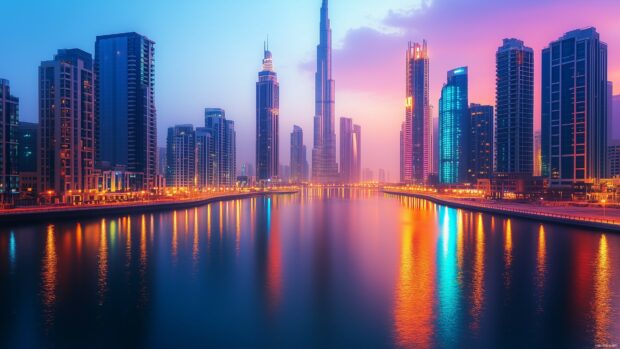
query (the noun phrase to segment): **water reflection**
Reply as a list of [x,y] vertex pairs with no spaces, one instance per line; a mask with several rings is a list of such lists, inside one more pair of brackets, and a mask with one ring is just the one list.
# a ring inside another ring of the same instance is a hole
[[482,314],[482,308],[484,304],[484,297],[485,293],[484,286],[484,277],[485,273],[484,258],[485,240],[484,225],[482,215],[478,214],[477,226],[476,227],[475,250],[474,264],[472,288],[472,300],[471,315],[473,320],[471,325],[472,331],[479,331],[481,312]]
[[[108,260],[108,246],[107,239],[106,220],[102,218],[101,223],[101,228],[99,232],[100,240],[99,244],[98,259],[98,301],[99,305],[103,305],[106,291],[107,289]],[[114,237],[114,232],[112,228],[116,226],[113,220],[111,223],[111,230],[110,234]]]
[[609,328],[611,324],[611,301],[610,278],[610,270],[608,246],[606,235],[603,234],[600,238],[594,274],[594,302],[593,311],[595,338],[596,345],[609,345],[614,343],[610,341],[609,332]]
[[54,226],[50,224],[47,228],[45,248],[45,252],[43,258],[42,279],[42,294],[44,310],[43,311],[47,328],[49,328],[53,325],[54,319],[54,308],[56,300],[57,277],[58,269],[58,264],[56,251]]

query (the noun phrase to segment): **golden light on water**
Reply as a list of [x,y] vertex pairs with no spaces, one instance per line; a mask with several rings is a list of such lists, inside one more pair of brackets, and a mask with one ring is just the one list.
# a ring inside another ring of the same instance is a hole
[[485,291],[484,288],[484,279],[485,267],[484,263],[485,243],[485,236],[482,215],[478,213],[478,220],[476,229],[475,256],[474,261],[472,299],[471,315],[473,320],[472,324],[472,328],[475,332],[479,329],[482,310],[484,302]]
[[609,344],[609,333],[611,322],[611,305],[610,274],[611,274],[607,239],[604,233],[600,239],[596,262],[595,266],[594,285],[593,314],[594,321],[595,343],[602,345]]
[[46,237],[45,251],[43,259],[42,278],[42,294],[44,309],[45,319],[47,326],[51,326],[54,321],[54,308],[57,296],[56,293],[58,278],[58,265],[54,226],[50,224],[47,228]]

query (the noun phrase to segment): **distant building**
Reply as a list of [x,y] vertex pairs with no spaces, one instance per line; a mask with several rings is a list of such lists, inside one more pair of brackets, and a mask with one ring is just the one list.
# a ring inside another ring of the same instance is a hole
[[378,182],[381,183],[386,183],[386,173],[384,169],[379,169],[378,172]]
[[612,99],[611,111],[612,127],[611,140],[620,140],[620,95],[615,95]]
[[362,177],[363,182],[370,182],[374,181],[374,175],[373,171],[369,168],[366,168],[363,170]]
[[279,86],[277,75],[273,69],[272,53],[265,46],[262,70],[258,75],[259,79],[256,85],[256,154],[257,180],[269,180],[278,178],[279,154]]
[[19,189],[18,145],[18,137],[17,137],[19,121],[19,99],[11,94],[9,81],[4,79],[0,79],[0,201],[9,200],[9,195],[18,193]]
[[280,167],[279,171],[280,177],[277,179],[282,183],[289,183],[289,182],[291,178],[291,167],[288,165],[280,165]]
[[188,189],[196,187],[196,135],[192,125],[177,125],[168,129],[167,140],[167,160],[166,183],[167,187]]
[[89,192],[96,189],[94,172],[95,150],[94,85],[93,61],[90,54],[78,49],[62,49],[55,55],[54,60],[42,62],[39,68],[39,159],[39,193],[52,200],[56,197],[66,202],[73,202],[86,200]]
[[340,175],[342,183],[356,183],[360,181],[361,177],[361,126],[353,124],[353,120],[349,118],[340,117]]
[[406,115],[401,130],[401,183],[423,183],[427,181],[429,175],[432,171],[433,161],[433,153],[432,140],[433,130],[432,117],[429,104],[429,60],[426,40],[422,44],[409,42],[406,54]]
[[609,173],[609,178],[620,177],[620,141],[614,141],[608,148]]
[[154,94],[154,42],[142,35],[133,32],[109,35],[98,36],[95,45],[96,135],[97,161],[105,167],[117,168],[121,167],[140,176],[141,188],[145,190],[153,189],[156,185],[157,163],[158,159],[157,148],[157,127]]
[[234,121],[226,119],[225,110],[218,108],[207,108],[205,111],[205,131],[209,133],[211,139],[209,147],[207,151],[207,161],[206,165],[207,175],[206,174],[208,186],[219,187],[228,187],[235,186],[236,182],[236,135],[234,127]]
[[20,122],[19,125],[17,134],[18,142],[18,159],[20,192],[23,192],[35,194],[37,193],[38,183],[37,165],[38,161],[37,143],[38,137],[38,123]]
[[495,131],[496,151],[495,172],[533,175],[533,155],[534,105],[534,54],[532,49],[524,45],[523,41],[515,39],[504,39],[502,46],[498,48],[496,55],[496,120]]
[[167,162],[166,147],[158,147],[157,152],[158,156],[157,167],[157,174],[160,175],[165,176],[166,172]]
[[471,118],[471,139],[470,144],[471,148],[470,159],[470,171],[471,183],[476,183],[478,179],[485,178],[490,178],[493,172],[494,146],[494,140],[493,136],[494,128],[494,119],[493,106],[475,104],[471,104],[469,110]]
[[607,45],[600,41],[599,35],[593,27],[571,31],[552,43],[542,51],[542,174],[548,178],[551,186],[570,186],[604,178],[607,173]]
[[447,75],[447,83],[443,86],[439,103],[439,145],[440,149],[439,174],[439,181],[443,184],[458,184],[466,182],[469,178],[470,136],[471,125],[468,104],[468,72],[467,67],[461,67],[449,71]]
[[290,136],[291,141],[290,146],[290,157],[291,177],[291,181],[295,183],[304,182],[308,180],[308,166],[306,146],[304,145],[303,132],[300,126],[294,125],[293,130]]

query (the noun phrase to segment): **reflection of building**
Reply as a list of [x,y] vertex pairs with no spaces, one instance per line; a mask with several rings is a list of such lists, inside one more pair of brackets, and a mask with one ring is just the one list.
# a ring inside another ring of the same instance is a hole
[[475,104],[471,104],[469,109],[471,117],[471,135],[470,172],[471,182],[476,183],[477,179],[484,178],[488,178],[492,175],[493,169],[494,144],[493,133],[494,128],[493,115],[493,107],[484,105]]
[[361,173],[361,127],[358,125],[354,125],[352,119],[341,117],[340,120],[340,173],[341,181],[345,183],[356,183],[360,181]]
[[128,171],[141,174],[143,182],[142,189],[148,190],[156,187],[157,161],[157,135],[156,112],[154,97],[154,42],[136,32],[97,36],[95,47],[96,97],[96,114],[97,160],[105,166],[124,167]]
[[470,118],[468,106],[468,74],[467,67],[460,67],[448,72],[447,79],[447,83],[443,85],[441,96],[439,103],[439,147],[440,145],[439,180],[441,184],[457,184],[465,182],[469,179],[468,172],[469,167],[470,139]]
[[42,62],[39,69],[39,193],[45,193],[51,197],[57,195],[70,202],[82,200],[85,192],[96,188],[94,173],[95,142],[94,95],[94,78],[92,58],[90,54],[78,49],[58,50],[54,60]]
[[432,118],[429,105],[429,61],[426,40],[421,45],[417,43],[409,43],[406,54],[406,116],[401,129],[401,182],[408,183],[424,183],[432,171],[433,163],[432,135],[433,129]]
[[207,179],[208,185],[217,187],[224,186],[234,186],[236,183],[236,134],[234,128],[234,121],[226,119],[225,112],[223,109],[215,108],[207,108],[205,111],[205,131],[209,133],[211,140],[209,148],[207,152]]
[[300,126],[295,125],[291,134],[290,164],[291,170],[291,180],[296,183],[306,181],[308,178],[308,167],[306,147],[304,144],[303,135],[303,131]]
[[196,135],[192,125],[177,125],[168,129],[167,142],[167,159],[166,186],[176,188],[194,188],[196,185]]
[[533,96],[534,92],[534,54],[531,48],[524,46],[522,41],[515,39],[504,39],[502,46],[498,48],[496,55],[496,123],[495,127],[496,153],[495,171],[506,173],[516,173],[532,175],[533,171],[533,132],[534,124],[533,111],[534,101]]
[[598,34],[594,28],[570,31],[543,50],[542,59],[542,175],[548,178],[552,186],[571,186],[606,177],[607,158],[607,45],[601,42]]
[[257,180],[268,180],[278,178],[279,154],[279,85],[276,74],[273,69],[272,56],[271,52],[265,46],[263,64],[263,68],[259,75],[259,80],[256,85],[256,156]]
[[18,129],[18,160],[20,183],[20,191],[36,194],[38,185],[37,184],[37,180],[38,176],[37,171],[37,155],[38,123],[20,122]]
[[11,95],[10,90],[9,81],[4,79],[0,79],[0,196],[4,197],[5,194],[17,193],[19,189],[18,149],[18,139],[17,135],[19,122],[19,99]]

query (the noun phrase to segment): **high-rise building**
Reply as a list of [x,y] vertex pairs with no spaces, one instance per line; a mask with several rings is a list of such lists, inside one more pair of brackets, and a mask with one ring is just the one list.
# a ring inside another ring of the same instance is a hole
[[293,130],[290,136],[291,142],[290,157],[291,177],[291,181],[295,183],[303,182],[308,179],[308,167],[306,146],[304,144],[303,135],[303,131],[301,127],[294,125]]
[[503,45],[498,48],[496,55],[496,120],[495,139],[496,143],[495,172],[525,175],[532,176],[534,158],[533,154],[534,106],[534,55],[532,49],[524,45],[523,41],[512,38],[503,40]]
[[95,150],[94,84],[94,76],[92,56],[88,53],[78,49],[60,49],[52,61],[43,61],[39,68],[39,167],[39,194],[46,193],[51,198],[55,196],[66,202],[75,202],[86,198],[88,191],[96,188],[94,172]]
[[234,127],[234,121],[226,119],[225,110],[218,108],[207,108],[205,111],[205,130],[209,135],[210,139],[206,154],[207,158],[206,163],[206,171],[207,185],[215,187],[235,186],[236,182],[236,135]]
[[167,162],[167,147],[158,147],[157,152],[158,152],[157,173],[159,175],[165,176],[166,174]]
[[10,194],[16,194],[19,190],[18,146],[19,105],[19,99],[11,94],[9,81],[4,79],[0,79],[0,201],[8,199]]
[[611,138],[613,140],[620,140],[620,95],[616,95],[612,97],[611,111],[610,116],[612,120],[611,123],[612,127]]
[[470,159],[470,177],[472,183],[477,183],[478,179],[490,178],[493,172],[494,144],[493,131],[494,133],[494,113],[493,106],[476,104],[471,104],[469,110],[471,118],[471,139],[470,144],[471,148]]
[[612,143],[608,146],[609,176],[610,178],[619,177],[620,175],[620,141],[616,140],[611,142]]
[[469,181],[470,134],[471,128],[468,104],[468,71],[467,67],[461,67],[448,71],[447,76],[447,81],[442,88],[441,97],[439,101],[439,181],[444,184],[457,184]]
[[279,85],[276,73],[273,68],[272,54],[265,45],[262,71],[258,73],[259,79],[256,85],[256,156],[257,180],[270,180],[278,177],[279,157]]
[[559,39],[550,43],[542,52],[542,162],[543,176],[548,177],[552,186],[568,186],[604,178],[607,174],[607,45],[600,41],[599,35],[594,28],[572,30]]
[[[437,175],[439,170],[439,118],[434,116],[433,121],[433,134],[432,138],[433,142],[432,149],[433,147],[432,166],[432,173]],[[434,109],[431,105],[431,111]]]
[[156,111],[154,97],[154,42],[142,35],[132,32],[128,33],[98,36],[95,45],[95,66],[96,113],[97,161],[104,167],[123,168],[142,177],[140,181],[143,189],[148,190],[156,187],[157,161],[157,134]]
[[167,153],[166,185],[168,187],[183,189],[196,188],[196,169],[197,165],[196,158],[196,136],[193,125],[188,125],[178,125],[168,128],[167,139]]
[[337,181],[338,173],[338,166],[336,162],[335,106],[335,83],[332,77],[332,51],[331,46],[332,42],[330,21],[328,13],[328,0],[323,0],[321,9],[320,30],[320,43],[317,47],[317,68],[315,76],[315,105],[314,128],[314,146],[312,152],[312,179],[317,182],[326,183]]
[[405,120],[402,125],[401,134],[401,182],[408,183],[425,183],[428,179],[428,175],[432,172],[433,160],[432,136],[433,132],[432,118],[429,105],[429,61],[426,40],[422,44],[409,42],[406,54],[406,105]]
[[340,173],[341,181],[345,183],[358,183],[361,178],[361,126],[353,124],[353,120],[350,118],[340,117]]
[[534,164],[533,175],[538,177],[541,176],[542,164],[542,159],[541,136],[541,132],[537,130],[534,134]]
[[38,179],[37,168],[38,160],[37,155],[38,127],[38,123],[20,122],[17,133],[18,145],[18,156],[19,182],[20,192],[28,192],[36,194],[38,185],[37,177]]
[[196,164],[196,186],[201,189],[205,189],[209,187],[209,185],[213,183],[214,173],[213,165],[211,161],[213,157],[209,155],[213,155],[214,147],[212,134],[206,127],[197,127],[195,131]]

